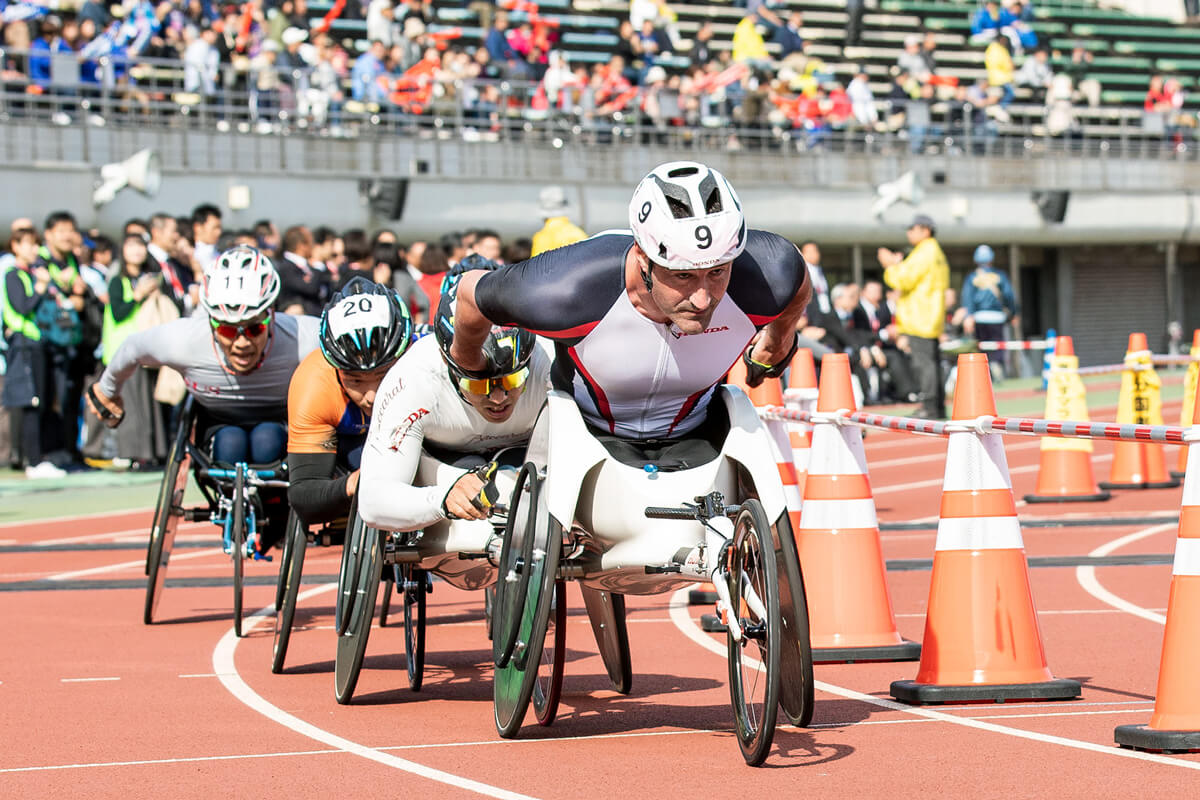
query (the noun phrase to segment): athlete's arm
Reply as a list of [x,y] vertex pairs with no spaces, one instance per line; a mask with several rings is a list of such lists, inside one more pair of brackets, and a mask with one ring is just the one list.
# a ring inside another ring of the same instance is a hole
[[481,277],[487,273],[481,270],[473,270],[462,275],[459,284],[454,324],[454,335],[451,347],[451,356],[458,365],[467,370],[484,370],[487,365],[482,349],[492,326],[493,321],[484,316],[476,303],[475,288]]
[[350,475],[336,476],[338,441],[337,422],[345,412],[347,401],[332,369],[319,352],[307,355],[291,377],[288,394],[288,434],[289,502],[306,525],[332,521],[349,513],[352,492]]
[[119,347],[96,385],[96,393],[105,399],[114,399],[119,397],[123,385],[134,373],[139,366],[153,368],[167,366],[179,369],[187,362],[189,350],[196,342],[189,342],[188,334],[194,323],[192,318],[185,318],[130,335]]
[[335,476],[336,453],[298,453],[288,452],[288,502],[306,525],[329,522],[349,514],[350,501],[347,485],[350,475]]
[[802,316],[811,296],[811,281],[806,280],[793,298],[778,317],[764,327],[758,336],[750,357],[760,363],[774,366],[787,357],[791,350],[795,337],[796,326]]

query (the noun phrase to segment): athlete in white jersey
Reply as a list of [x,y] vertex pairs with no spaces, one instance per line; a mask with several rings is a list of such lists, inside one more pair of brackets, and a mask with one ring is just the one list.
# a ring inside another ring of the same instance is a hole
[[367,441],[363,450],[358,491],[358,513],[369,526],[394,531],[415,531],[447,518],[484,519],[488,514],[472,503],[484,485],[478,474],[463,467],[485,463],[502,449],[525,444],[545,400],[549,379],[550,358],[529,331],[500,326],[489,331],[485,343],[491,366],[487,372],[467,378],[447,356],[454,324],[457,282],[462,273],[497,266],[477,256],[469,256],[447,277],[437,315],[434,334],[417,341],[390,371],[377,392]]

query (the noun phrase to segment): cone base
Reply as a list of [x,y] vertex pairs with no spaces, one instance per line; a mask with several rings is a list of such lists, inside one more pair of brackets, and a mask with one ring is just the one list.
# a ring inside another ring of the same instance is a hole
[[1171,470],[1169,473],[1172,478],[1181,480],[1186,477],[1186,472],[1175,470]]
[[860,647],[812,648],[813,664],[883,662],[919,661],[921,654],[921,643],[905,640],[901,644],[895,645]]
[[1185,731],[1157,730],[1145,725],[1122,725],[1114,729],[1114,740],[1120,747],[1144,751],[1176,753],[1181,752],[1200,752],[1200,731]]
[[711,633],[723,633],[728,631],[727,625],[721,621],[717,615],[713,614],[704,614],[701,618],[701,629],[706,632]]
[[1027,503],[1083,502],[1095,502],[1108,500],[1113,496],[1107,490],[1092,494],[1068,495],[1042,495],[1028,494],[1023,497]]
[[688,605],[711,605],[716,603],[718,598],[716,591],[700,590],[690,590],[688,593]]
[[1172,488],[1178,487],[1181,482],[1177,479],[1173,479],[1168,481],[1152,482],[1128,483],[1102,482],[1098,484],[1099,488],[1107,490],[1118,489],[1149,489]]
[[897,701],[916,705],[929,704],[988,701],[1003,702],[1010,700],[1071,700],[1081,696],[1081,685],[1078,681],[1067,679],[1054,679],[1050,681],[1018,684],[995,684],[949,685],[921,684],[914,681],[896,681],[891,684],[890,693]]

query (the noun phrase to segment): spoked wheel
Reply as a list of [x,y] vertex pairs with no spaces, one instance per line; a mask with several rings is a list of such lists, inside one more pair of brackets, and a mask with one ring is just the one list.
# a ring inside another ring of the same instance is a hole
[[419,691],[422,685],[425,651],[426,619],[426,596],[430,590],[430,576],[425,570],[406,564],[401,570],[403,607],[405,632],[405,647],[408,677],[410,688],[414,691]]
[[590,624],[613,689],[620,694],[628,694],[631,689],[632,676],[631,661],[626,621],[625,598],[620,594],[583,587],[582,592]]
[[232,545],[234,605],[233,610],[235,636],[242,637],[243,573],[243,561],[245,556],[246,523],[245,464],[236,465],[232,497],[231,529],[230,536]]
[[357,563],[366,541],[365,537],[366,527],[357,514],[357,498],[352,503],[347,522],[347,528],[343,543],[341,566],[339,572],[337,595],[335,606],[335,633],[339,636],[345,632],[347,623],[346,614],[356,590],[355,584],[358,574]]
[[550,726],[555,719],[561,695],[564,667],[566,623],[566,587],[564,581],[559,580],[554,583],[553,598],[542,651],[532,696],[532,702],[538,723],[543,726]]
[[775,552],[769,522],[760,502],[756,498],[745,502],[735,520],[734,535],[726,566],[731,599],[743,634],[740,642],[734,641],[732,631],[727,636],[729,663],[730,691],[740,748],[747,765],[758,766],[764,761],[772,743],[779,703],[780,656],[782,636]]
[[272,667],[272,672],[277,674],[282,672],[292,630],[307,546],[307,530],[294,511],[289,513],[287,535],[285,539],[277,591]]
[[340,704],[348,704],[351,700],[360,672],[374,614],[379,584],[383,567],[382,540],[384,535],[372,529],[364,527],[363,543],[361,557],[355,559],[358,573],[350,605],[344,610],[345,632],[338,636],[335,666],[335,697]]
[[538,500],[540,486],[535,465],[527,462],[518,473],[512,494],[502,542],[493,614],[499,617],[499,625],[493,624],[493,664],[498,668],[506,666],[511,658],[518,636],[518,627],[530,580],[531,571],[525,566],[531,563],[535,537],[523,535],[525,530],[532,530],[532,522]]
[[803,728],[810,723],[814,708],[814,677],[808,613],[803,577],[793,533],[785,511],[773,530],[779,590],[782,637],[780,668],[780,704],[790,723]]
[[[542,487],[543,481],[532,464],[526,464],[518,478],[518,485],[512,500],[500,568],[499,595],[496,606],[495,648],[509,638],[513,640],[510,656],[494,672],[494,717],[497,729],[502,737],[513,738],[520,729],[537,681],[549,624],[554,608],[556,575],[562,547],[562,528],[550,517]],[[555,640],[555,650],[562,650],[561,640]],[[518,563],[518,553],[529,556]],[[516,591],[523,585],[525,591]],[[529,486],[527,493],[522,484]]]
[[181,430],[175,441],[160,490],[148,548],[146,566],[147,584],[143,615],[144,624],[152,624],[163,589],[169,559],[172,551],[178,524],[183,512],[182,503],[189,475],[190,459],[186,451],[187,435],[186,424],[181,423]]

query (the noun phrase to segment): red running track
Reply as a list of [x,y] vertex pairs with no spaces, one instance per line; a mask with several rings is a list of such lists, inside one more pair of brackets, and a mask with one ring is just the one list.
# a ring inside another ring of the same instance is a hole
[[[699,632],[697,609],[669,596],[630,599],[630,630],[635,679],[630,697],[610,691],[577,592],[571,586],[566,683],[558,721],[548,730],[529,725],[516,742],[498,739],[491,720],[490,648],[483,629],[481,596],[438,584],[430,600],[425,688],[418,694],[406,689],[402,629],[375,629],[353,706],[333,701],[332,591],[314,585],[302,604],[285,675],[270,675],[270,620],[238,642],[229,631],[229,587],[168,587],[160,607],[163,624],[141,625],[142,589],[96,588],[142,578],[142,549],[14,552],[14,545],[73,539],[83,544],[144,544],[148,511],[0,528],[0,589],[4,589],[0,667],[0,797],[121,797],[164,793],[179,798],[335,796],[509,797],[564,798],[652,795],[672,799],[729,790],[777,795],[801,792],[827,798],[959,796],[1089,798],[1184,793],[1200,784],[1200,756],[1135,755],[1112,746],[1113,726],[1148,721],[1153,702],[1177,513],[1181,491],[1121,492],[1109,503],[1021,507],[1022,517],[1165,517],[1164,522],[1025,529],[1024,536],[1047,655],[1054,674],[1084,682],[1081,701],[909,709],[887,700],[890,681],[914,677],[915,663],[817,666],[817,711],[810,729],[780,728],[765,770],[743,766],[732,731],[723,638]],[[865,441],[880,517],[885,523],[937,518],[945,441],[872,433]],[[885,556],[894,562],[888,578],[899,629],[910,639],[922,638],[929,572],[911,560],[932,558],[933,527],[882,532]],[[196,524],[182,531],[180,539],[215,546],[177,549],[170,577],[228,577],[228,562],[216,549],[212,526]],[[1034,489],[1037,441],[1013,437],[1006,442],[1017,497]],[[1040,556],[1159,555],[1151,565],[1038,567]],[[311,549],[305,576],[336,574],[338,551]],[[268,606],[274,590],[266,585],[247,587],[248,608]],[[1106,478],[1111,447],[1096,445],[1096,478]],[[277,564],[248,563],[249,577],[273,578]]]

